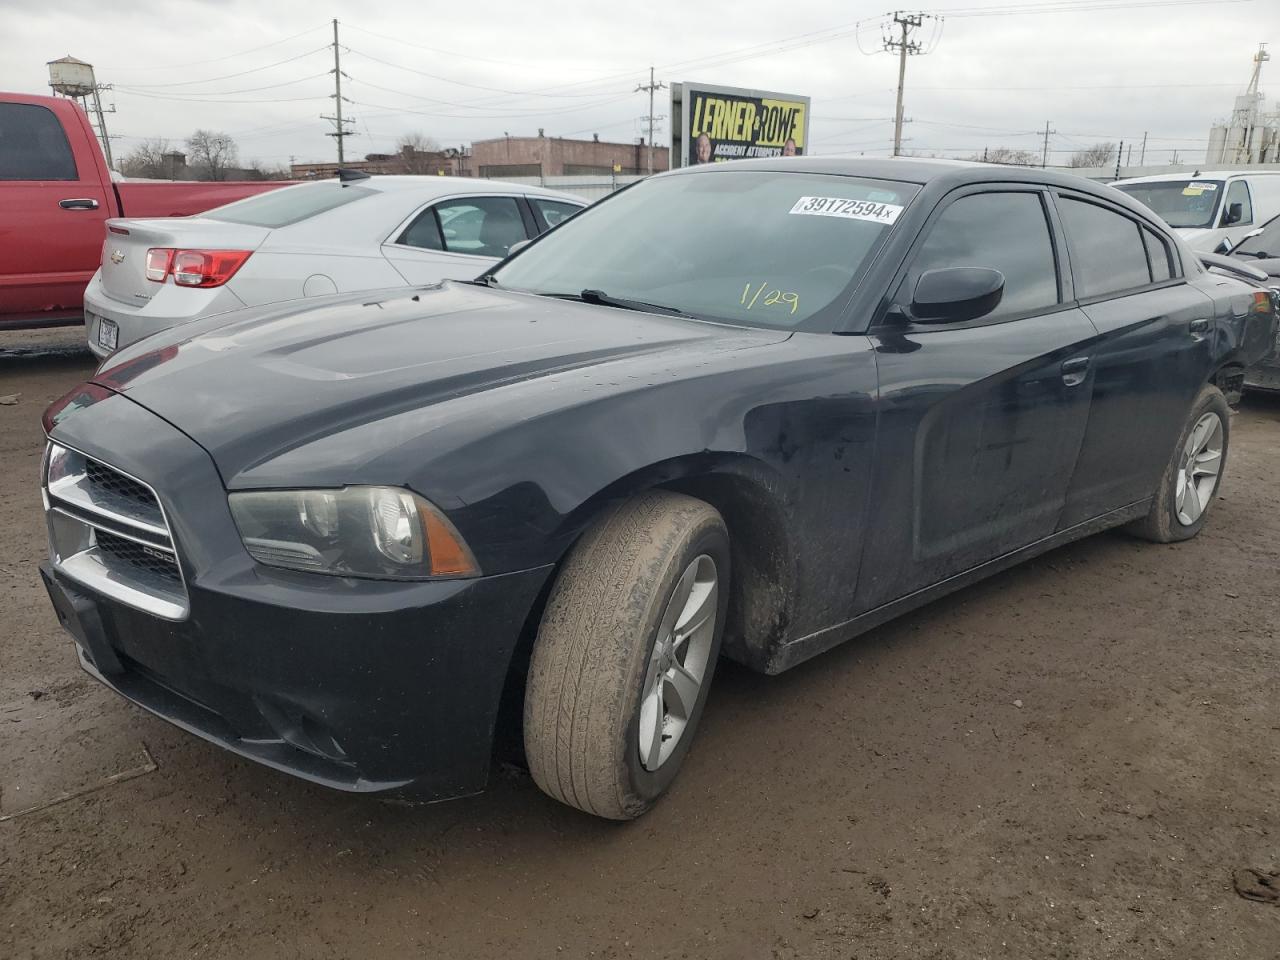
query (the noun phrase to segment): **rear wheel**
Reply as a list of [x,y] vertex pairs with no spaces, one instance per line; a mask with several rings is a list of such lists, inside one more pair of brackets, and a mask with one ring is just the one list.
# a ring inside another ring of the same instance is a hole
[[1156,542],[1175,542],[1189,539],[1199,533],[1204,524],[1220,483],[1227,456],[1230,428],[1230,412],[1225,397],[1218,387],[1208,384],[1200,392],[1178,441],[1147,516],[1131,524],[1128,529],[1137,535]]
[[545,793],[583,811],[611,819],[633,819],[647,810],[672,782],[690,748],[718,658],[728,598],[729,542],[719,513],[703,501],[667,491],[653,491],[628,502],[587,533],[568,557],[552,590],[533,650],[525,701],[524,740],[531,775]]

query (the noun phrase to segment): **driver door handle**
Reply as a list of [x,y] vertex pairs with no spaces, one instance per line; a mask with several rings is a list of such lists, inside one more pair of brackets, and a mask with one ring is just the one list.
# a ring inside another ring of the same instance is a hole
[[64,209],[71,210],[97,210],[99,206],[98,200],[91,198],[69,198],[59,201],[59,206]]
[[1069,387],[1074,387],[1083,383],[1087,377],[1090,357],[1074,357],[1063,362],[1061,366],[1062,382]]

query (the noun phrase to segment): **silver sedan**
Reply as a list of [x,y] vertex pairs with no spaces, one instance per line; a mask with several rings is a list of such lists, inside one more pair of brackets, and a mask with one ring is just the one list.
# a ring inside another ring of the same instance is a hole
[[191,218],[109,219],[100,267],[85,292],[86,331],[90,349],[101,358],[154,332],[188,321],[245,307],[337,293],[474,278],[507,254],[513,245],[536,237],[587,205],[583,199],[533,186],[467,178],[390,176],[299,184],[238,201]]

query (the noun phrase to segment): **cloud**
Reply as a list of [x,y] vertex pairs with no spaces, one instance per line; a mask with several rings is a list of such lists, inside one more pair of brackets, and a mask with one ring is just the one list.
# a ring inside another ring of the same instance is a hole
[[[785,5],[746,0],[731,5],[660,0],[642,8],[554,0],[453,6],[398,0],[324,7],[297,1],[202,0],[179,7],[151,0],[112,5],[86,0],[37,5],[28,0],[0,0],[0,89],[47,92],[46,61],[68,53],[95,64],[99,82],[116,84],[106,99],[117,107],[107,121],[120,155],[140,138],[162,137],[178,143],[198,127],[224,130],[237,138],[242,158],[276,163],[330,158],[335,148],[320,114],[332,113],[332,15],[342,22],[344,112],[356,119],[348,155],[387,151],[404,132],[421,131],[447,145],[509,133],[590,136],[630,141],[643,132],[648,97],[634,91],[655,62],[661,81],[695,80],[812,95],[812,138],[815,151],[886,154],[891,142],[897,63],[892,55],[863,53],[878,44],[877,30],[778,50],[775,42],[875,16],[881,9],[864,4],[851,9],[805,0]],[[993,145],[1040,150],[1046,120],[1059,132],[1050,139],[1056,160],[1098,139],[1138,142],[1148,133],[1147,160],[1200,159],[1211,122],[1229,113],[1250,72],[1262,10],[1271,0],[1017,16],[948,17],[935,49],[908,64],[905,146],[921,153],[965,154]],[[768,44],[775,47],[736,62],[722,54]],[[959,12],[962,4],[949,0],[938,9]],[[663,92],[656,112],[670,112]]]

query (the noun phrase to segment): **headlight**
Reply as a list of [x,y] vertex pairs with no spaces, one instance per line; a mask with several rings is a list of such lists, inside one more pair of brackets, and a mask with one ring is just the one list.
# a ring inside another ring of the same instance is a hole
[[238,492],[229,495],[229,506],[247,551],[259,562],[272,566],[333,575],[398,579],[474,576],[480,574],[472,554],[447,518],[433,505],[406,489],[377,486],[350,486],[339,489]]

